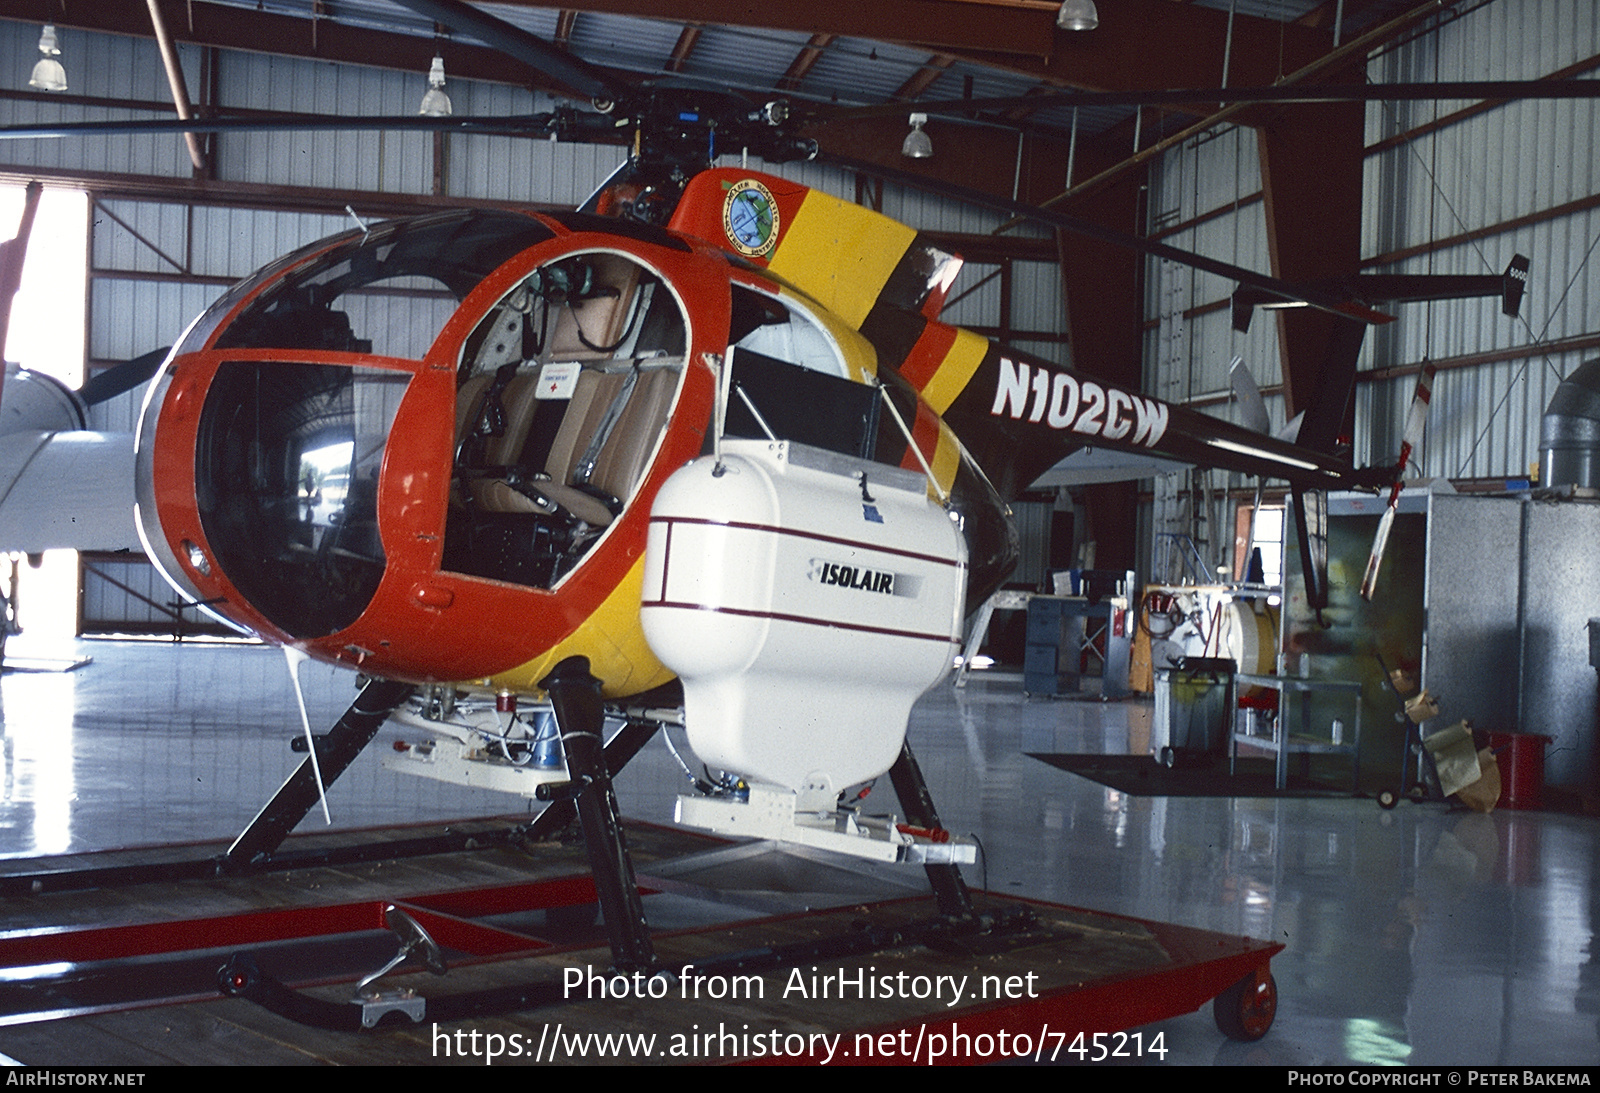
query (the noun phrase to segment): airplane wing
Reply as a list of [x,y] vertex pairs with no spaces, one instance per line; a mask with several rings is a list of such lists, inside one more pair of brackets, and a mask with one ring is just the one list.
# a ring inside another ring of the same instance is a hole
[[134,524],[134,467],[132,434],[73,430],[65,431],[19,431],[0,436],[0,552],[38,552],[49,549],[142,550]]

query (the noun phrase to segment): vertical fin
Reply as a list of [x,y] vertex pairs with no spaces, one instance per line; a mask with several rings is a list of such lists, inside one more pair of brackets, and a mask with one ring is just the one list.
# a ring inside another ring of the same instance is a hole
[[1244,365],[1242,356],[1235,356],[1230,364],[1229,375],[1230,383],[1241,412],[1241,423],[1252,431],[1266,435],[1271,433],[1270,419],[1258,386],[1250,370]]

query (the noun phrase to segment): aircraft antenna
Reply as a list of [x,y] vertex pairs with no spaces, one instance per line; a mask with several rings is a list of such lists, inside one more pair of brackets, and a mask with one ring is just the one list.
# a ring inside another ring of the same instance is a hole
[[365,244],[370,234],[370,228],[368,222],[364,220],[356,213],[351,204],[346,204],[345,210],[356,226],[360,228],[363,233],[362,243]]

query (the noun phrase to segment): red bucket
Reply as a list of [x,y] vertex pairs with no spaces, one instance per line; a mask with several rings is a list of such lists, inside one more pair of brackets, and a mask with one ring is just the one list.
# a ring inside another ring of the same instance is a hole
[[1502,786],[1498,807],[1510,809],[1542,809],[1542,793],[1544,777],[1544,749],[1552,739],[1546,735],[1530,733],[1489,733],[1489,746],[1494,752],[1501,772]]

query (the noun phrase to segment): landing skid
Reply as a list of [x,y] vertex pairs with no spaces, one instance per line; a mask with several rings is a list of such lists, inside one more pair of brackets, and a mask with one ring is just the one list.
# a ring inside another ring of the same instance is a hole
[[[347,1003],[332,1002],[292,989],[260,971],[249,955],[234,956],[218,973],[218,984],[226,995],[245,998],[282,1017],[313,1028],[347,1032],[374,1027],[391,1012],[402,1013],[414,1023],[459,1021],[590,1001],[596,991],[642,999],[657,999],[699,991],[696,983],[716,984],[749,981],[757,974],[809,967],[815,976],[817,962],[845,961],[919,947],[993,954],[1008,948],[1027,948],[1043,943],[1050,935],[1030,909],[1014,905],[995,915],[962,920],[943,916],[858,923],[852,928],[817,939],[749,948],[657,966],[649,977],[613,970],[597,976],[591,964],[579,985],[565,973],[558,979],[548,977],[479,991],[421,999],[412,994],[364,998],[360,991]],[[402,953],[409,954],[416,923],[405,916],[395,928],[402,940]],[[426,946],[439,950],[425,934]],[[707,993],[720,988],[706,985]]]
[[293,828],[314,808],[327,786],[333,783],[373,738],[386,719],[415,689],[409,684],[377,679],[369,680],[347,711],[317,744],[316,763],[308,756],[223,855],[220,865],[231,872],[267,862]]
[[[614,969],[623,974],[660,972],[611,779],[655,733],[657,722],[633,719],[606,744],[606,704],[586,657],[562,661],[540,684],[550,697],[566,761],[565,781],[539,775],[535,795],[550,804],[525,832],[529,839],[552,835],[579,818]],[[994,924],[981,922],[957,864],[973,861],[974,847],[945,832],[911,748],[906,743],[889,771],[905,820],[875,825],[849,816],[817,822],[812,816],[831,801],[815,801],[770,787],[753,787],[748,801],[693,797],[679,803],[683,822],[727,833],[766,837],[888,861],[923,863],[944,927],[966,933],[987,933]],[[219,860],[223,871],[240,872],[268,865],[288,834],[316,804],[320,795],[316,769],[308,758]],[[323,789],[339,776],[415,688],[406,684],[373,679],[317,746]],[[238,992],[260,979],[245,967],[236,974]]]
[[[1195,1010],[1213,997],[1232,1036],[1265,1033],[1275,999],[1268,961],[1280,945],[972,891],[974,921],[950,920],[929,896],[892,896],[877,871],[852,863],[822,879],[822,861],[753,864],[754,847],[723,845],[680,831],[634,825],[628,832],[647,892],[661,888],[657,875],[682,878],[645,901],[662,920],[651,941],[663,975],[616,976],[607,939],[574,913],[597,899],[577,847],[545,842],[527,853],[501,845],[410,860],[403,869],[312,869],[146,886],[131,904],[141,921],[29,932],[15,928],[23,920],[104,921],[105,893],[46,893],[0,914],[0,967],[9,968],[0,1019],[0,1052],[35,1064],[118,1065],[216,1061],[218,1051],[264,1063],[309,1060],[420,1065],[439,1060],[441,1038],[465,1052],[474,1031],[522,1043],[528,1053],[544,1034],[659,1036],[658,1048],[629,1056],[638,1061],[773,1061],[753,1040],[717,1038],[707,1052],[704,1034],[809,1030],[817,1039],[784,1044],[788,1061],[831,1057],[858,1062],[994,1061],[1004,1055],[1074,1063],[1138,1048],[1141,1057],[1161,1058],[1160,1030],[1094,1039]],[[766,909],[752,915],[733,898],[686,894],[729,870],[765,891]],[[886,975],[898,983],[965,978],[960,1001],[884,986]],[[386,967],[404,946],[410,958],[368,989],[377,1005],[354,1000],[363,973]],[[778,914],[776,876],[786,870],[807,889]],[[262,1006],[217,997],[217,968],[227,963],[229,987]],[[387,908],[398,907],[438,946],[423,945]],[[319,834],[292,839],[284,858],[329,839]],[[430,956],[450,970],[443,980],[419,972]],[[396,833],[368,832],[357,840],[392,841]],[[831,886],[831,898],[818,905],[816,889]],[[701,1047],[674,1051],[671,1040]],[[147,992],[109,997],[118,988]]]

